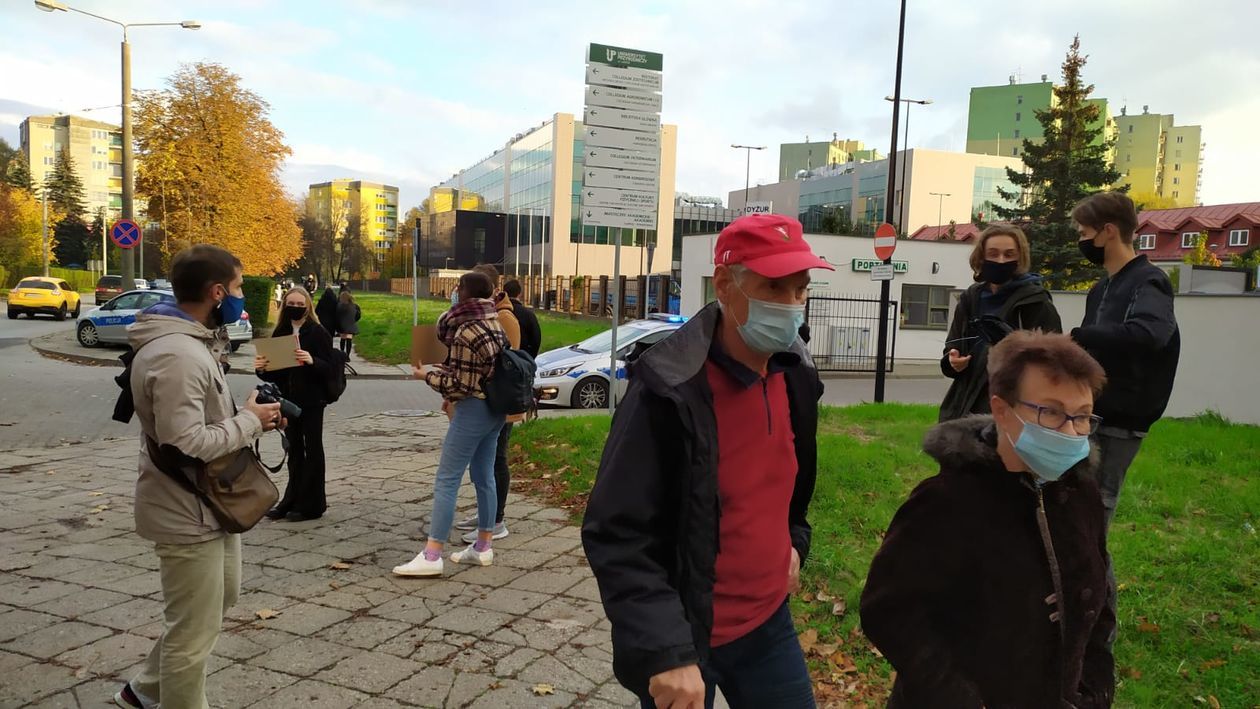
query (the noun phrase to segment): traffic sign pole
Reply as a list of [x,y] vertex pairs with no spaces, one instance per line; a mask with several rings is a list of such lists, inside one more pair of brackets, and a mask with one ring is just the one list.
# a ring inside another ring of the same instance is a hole
[[[901,89],[906,9],[906,0],[901,0],[893,108],[893,120],[891,134],[891,148],[888,161],[888,185],[885,197],[885,221],[876,232],[877,254],[886,263],[891,263],[892,250],[888,250],[885,256],[880,253],[885,250],[878,243],[881,236],[887,237],[890,230],[895,250],[896,229],[890,223],[895,219],[892,196],[896,182],[896,160],[899,111],[901,103]],[[879,404],[885,402],[885,396],[888,326],[890,299],[890,280],[881,281],[880,314],[878,326],[877,363],[875,382],[874,401]]]

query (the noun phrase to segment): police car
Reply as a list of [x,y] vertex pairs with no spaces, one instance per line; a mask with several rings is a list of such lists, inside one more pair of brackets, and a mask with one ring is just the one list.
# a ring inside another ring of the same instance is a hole
[[[540,354],[536,361],[535,393],[540,402],[585,409],[607,408],[610,383],[609,371],[612,333],[611,329],[569,347],[553,350]],[[663,340],[686,322],[686,318],[670,314],[651,314],[648,319],[629,321],[617,329],[618,363],[616,373],[619,396],[624,395],[626,384],[625,357],[637,347],[647,347]]]
[[[83,347],[95,347],[105,344],[128,344],[127,327],[135,322],[136,315],[144,309],[162,302],[174,304],[175,298],[170,290],[130,290],[93,309],[82,313],[77,320],[76,329],[77,340]],[[244,343],[252,339],[252,326],[247,312],[243,312],[240,321],[227,327],[232,351],[236,351]]]

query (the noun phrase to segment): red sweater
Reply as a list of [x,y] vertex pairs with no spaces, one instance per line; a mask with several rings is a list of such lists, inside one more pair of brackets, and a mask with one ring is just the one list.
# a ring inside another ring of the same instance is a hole
[[705,367],[712,392],[718,431],[718,482],[720,506],[719,547],[713,596],[714,622],[710,644],[715,647],[731,642],[762,625],[786,599],[791,547],[788,518],[797,467],[785,377],[781,371],[773,371],[763,378],[717,350]]

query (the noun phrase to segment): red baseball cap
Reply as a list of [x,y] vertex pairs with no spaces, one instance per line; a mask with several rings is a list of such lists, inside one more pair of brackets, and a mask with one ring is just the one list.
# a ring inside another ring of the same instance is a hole
[[718,265],[742,265],[765,278],[779,278],[810,269],[834,270],[834,266],[814,254],[804,238],[802,224],[794,218],[772,214],[754,214],[740,217],[723,229],[716,242],[714,263]]

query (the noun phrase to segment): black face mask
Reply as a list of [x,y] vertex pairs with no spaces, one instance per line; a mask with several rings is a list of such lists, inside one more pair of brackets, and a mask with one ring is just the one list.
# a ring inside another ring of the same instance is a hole
[[1083,239],[1078,242],[1078,246],[1082,255],[1090,262],[1096,265],[1104,265],[1106,252],[1104,247],[1096,245],[1092,239]]
[[284,306],[284,315],[291,321],[296,321],[305,317],[307,313],[307,308],[304,306]]
[[994,285],[1002,285],[1008,282],[1013,278],[1018,267],[1018,261],[1001,262],[997,262],[990,260],[985,260],[981,267],[980,276],[983,281]]

